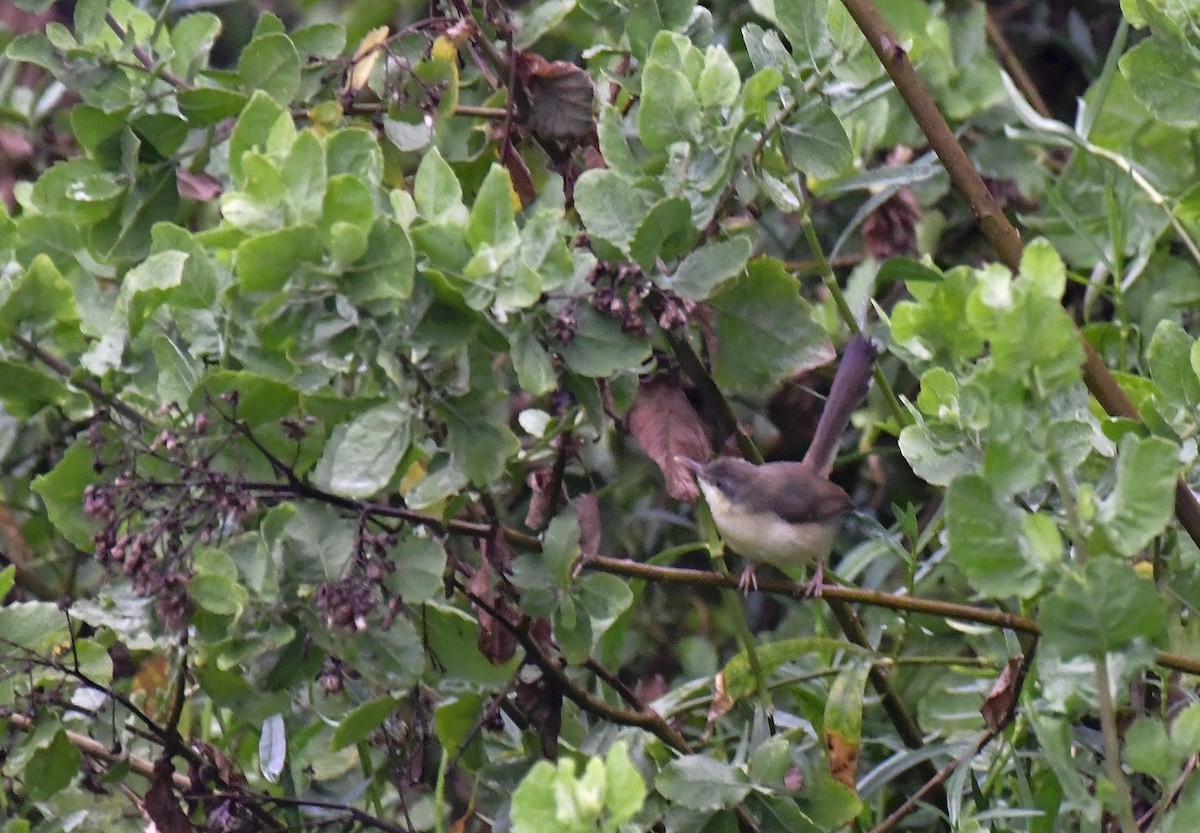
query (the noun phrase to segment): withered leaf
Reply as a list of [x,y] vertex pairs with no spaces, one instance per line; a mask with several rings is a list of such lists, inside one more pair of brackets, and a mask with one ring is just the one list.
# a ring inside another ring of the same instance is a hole
[[481,653],[494,665],[501,665],[508,661],[516,653],[516,637],[496,618],[511,611],[511,606],[493,590],[491,571],[486,562],[476,570],[469,583],[469,589],[474,596],[480,599],[483,603],[474,605],[477,617],[477,645]]
[[1001,727],[1013,708],[1018,691],[1017,685],[1020,678],[1021,658],[1015,657],[1009,659],[986,698],[980,710],[986,726],[993,732]]
[[143,803],[143,811],[160,833],[191,833],[195,829],[180,805],[174,793],[172,779],[174,770],[168,755],[156,760],[152,781]]
[[642,381],[628,415],[628,424],[631,435],[663,472],[668,494],[673,498],[684,501],[696,501],[699,491],[691,472],[677,458],[684,457],[704,461],[710,456],[711,446],[707,428],[680,388],[663,374]]
[[550,139],[578,139],[593,131],[595,121],[593,113],[594,88],[591,79],[583,69],[569,62],[559,61],[550,62],[535,53],[523,52],[516,55],[516,76],[517,80],[516,101],[521,121],[536,137]]
[[201,202],[208,202],[219,197],[223,190],[222,184],[216,178],[204,173],[194,173],[181,169],[177,173],[177,187],[179,196]]
[[856,773],[858,765],[860,750],[859,743],[833,732],[825,732],[825,743],[831,776],[852,791],[856,791]]
[[592,558],[599,554],[602,530],[598,496],[597,491],[590,491],[579,496],[576,502],[576,511],[580,532],[580,548],[585,558]]

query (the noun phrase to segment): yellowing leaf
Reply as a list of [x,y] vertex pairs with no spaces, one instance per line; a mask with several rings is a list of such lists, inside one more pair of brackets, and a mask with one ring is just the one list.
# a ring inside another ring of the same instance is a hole
[[380,53],[380,48],[386,41],[389,34],[388,26],[382,26],[368,32],[364,37],[355,51],[353,58],[353,68],[350,73],[345,89],[349,92],[356,93],[366,85]]

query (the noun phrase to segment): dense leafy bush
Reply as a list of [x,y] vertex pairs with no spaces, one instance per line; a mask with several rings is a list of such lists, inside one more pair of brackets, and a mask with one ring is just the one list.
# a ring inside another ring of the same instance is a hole
[[[982,5],[860,1],[772,0],[698,6],[678,0],[538,0],[522,5],[302,4],[246,22],[248,3],[190,12],[121,0],[25,1],[6,18],[0,148],[9,163],[0,226],[0,450],[4,491],[0,690],[6,831],[349,829],[389,830],[932,830],[1191,829],[1200,810],[1197,704],[1200,509],[1192,492],[1200,385],[1193,305],[1200,299],[1195,20],[1185,3],[1124,3],[1112,37],[1097,46],[1076,17],[1072,42],[1092,75],[1073,119],[1049,112]],[[824,600],[794,600],[802,575],[761,579],[762,594],[738,595],[681,455],[797,456],[811,434],[837,347],[861,330],[881,348],[876,375],[835,473],[861,508],[842,533]]]

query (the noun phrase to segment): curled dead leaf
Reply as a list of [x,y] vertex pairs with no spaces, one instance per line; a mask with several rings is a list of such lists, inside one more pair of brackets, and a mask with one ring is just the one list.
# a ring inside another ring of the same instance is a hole
[[668,494],[675,499],[691,502],[697,499],[699,493],[692,472],[677,459],[683,457],[699,460],[707,460],[711,452],[711,443],[707,428],[679,386],[663,374],[644,380],[639,388],[627,417],[630,434],[663,472]]
[[520,120],[536,137],[548,139],[577,139],[587,135],[594,129],[595,121],[593,113],[594,87],[587,72],[570,62],[560,61],[551,62],[534,53],[524,52],[516,54],[516,70],[517,88],[514,92]]

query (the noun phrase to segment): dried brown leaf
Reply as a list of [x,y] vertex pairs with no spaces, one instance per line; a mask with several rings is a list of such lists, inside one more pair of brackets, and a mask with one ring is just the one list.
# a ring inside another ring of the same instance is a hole
[[859,759],[860,747],[858,742],[850,740],[835,732],[826,732],[825,743],[831,776],[852,791],[856,791],[856,773]]
[[142,807],[145,813],[159,833],[192,833],[195,829],[180,805],[174,793],[172,777],[174,770],[168,755],[156,760],[150,787],[145,797]]
[[539,138],[556,139],[577,139],[588,135],[594,128],[593,102],[594,88],[591,79],[583,69],[571,63],[563,61],[548,62],[538,54],[525,52],[517,55],[516,73],[518,86],[517,101],[522,122]]
[[668,494],[677,500],[694,501],[698,496],[698,489],[691,471],[678,461],[679,456],[704,461],[711,455],[711,445],[707,428],[681,389],[663,374],[646,380],[640,386],[628,415],[628,424],[631,435],[663,472]]
[[177,185],[179,196],[201,202],[210,202],[222,194],[223,187],[220,181],[206,173],[193,173],[182,169],[177,172]]
[[1001,727],[1013,708],[1018,691],[1018,685],[1020,678],[1021,658],[1015,657],[1008,660],[1004,669],[997,679],[980,709],[986,726],[994,732]]
[[576,502],[576,511],[580,532],[580,548],[585,558],[591,558],[599,555],[602,529],[600,512],[597,492],[591,491],[579,496]]

